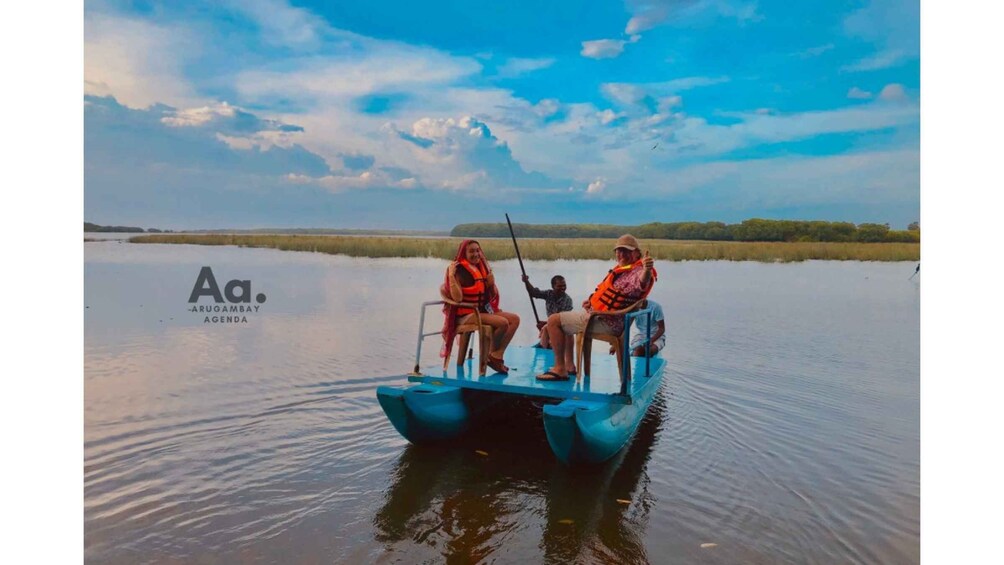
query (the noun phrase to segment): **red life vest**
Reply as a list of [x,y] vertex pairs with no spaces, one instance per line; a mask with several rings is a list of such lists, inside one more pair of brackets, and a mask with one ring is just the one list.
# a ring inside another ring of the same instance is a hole
[[615,288],[613,283],[620,276],[638,268],[643,268],[643,261],[640,259],[634,263],[626,266],[617,266],[610,270],[605,278],[590,296],[589,301],[593,311],[610,311],[622,309],[646,297],[654,285],[657,276],[654,267],[651,272],[652,280],[641,296],[633,297],[622,293]]
[[[474,281],[470,286],[460,286],[463,294],[461,301],[465,303],[478,304],[478,311],[484,311],[484,306],[489,302],[488,291],[486,281],[487,273],[482,262],[476,267],[468,262],[465,258],[457,262],[459,266],[464,268],[472,277]],[[460,306],[456,310],[458,316],[464,316],[473,313],[473,308]]]

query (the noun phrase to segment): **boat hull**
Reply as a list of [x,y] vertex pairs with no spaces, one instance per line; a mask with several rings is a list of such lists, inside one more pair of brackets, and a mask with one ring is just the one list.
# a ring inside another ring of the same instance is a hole
[[395,387],[385,386],[378,387],[377,396],[381,406],[396,430],[410,442],[418,444],[439,441],[454,438],[464,433],[470,427],[471,411],[464,399],[463,390],[457,387],[421,384],[404,389]]
[[553,351],[517,346],[507,350],[506,361],[512,369],[508,374],[477,375],[471,361],[455,366],[429,368],[427,373],[416,372],[406,377],[415,385],[408,388],[382,386],[376,391],[380,404],[397,431],[409,441],[417,444],[454,439],[475,427],[485,409],[497,402],[526,398],[544,400],[543,421],[548,441],[558,459],[568,465],[605,462],[615,455],[631,440],[656,393],[666,364],[661,358],[646,359],[631,357],[633,377],[627,387],[621,384],[616,359],[611,356],[597,356],[593,363],[593,375],[567,381],[541,381],[534,377],[553,366]]
[[597,464],[607,461],[624,448],[633,436],[652,401],[658,388],[661,372],[649,378],[650,380],[630,404],[617,404],[575,400],[566,400],[556,405],[544,405],[543,418],[546,435],[551,448],[558,459],[566,465]]

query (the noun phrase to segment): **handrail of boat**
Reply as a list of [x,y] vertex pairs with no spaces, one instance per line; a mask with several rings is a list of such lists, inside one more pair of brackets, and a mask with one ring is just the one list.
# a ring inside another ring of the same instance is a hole
[[415,363],[412,375],[421,375],[420,368],[420,358],[423,341],[425,337],[441,334],[441,331],[439,331],[424,333],[424,325],[426,310],[427,307],[431,305],[441,305],[445,303],[444,299],[436,301],[431,301],[423,302],[421,306],[421,311],[419,325]]
[[623,356],[624,360],[621,369],[622,373],[621,376],[622,382],[621,395],[629,395],[631,377],[629,372],[631,352],[630,347],[630,330],[633,319],[645,313],[647,319],[646,332],[645,365],[646,372],[645,377],[651,378],[650,358],[651,359],[649,342],[651,337],[652,306],[647,307],[625,314],[623,337]]

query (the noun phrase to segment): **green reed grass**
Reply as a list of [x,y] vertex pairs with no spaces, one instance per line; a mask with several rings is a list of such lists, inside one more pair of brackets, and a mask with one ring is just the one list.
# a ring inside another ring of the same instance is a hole
[[[715,260],[777,262],[794,262],[812,260],[916,261],[920,258],[920,245],[916,243],[738,242],[661,240],[641,240],[641,244],[655,259],[664,261]],[[354,257],[426,257],[454,259],[461,238],[368,237],[300,235],[162,234],[135,236],[128,240],[133,243],[162,243],[258,247],[348,255]],[[522,257],[526,260],[593,259],[613,259],[613,239],[525,239],[519,241]],[[487,239],[479,241],[490,261],[515,258],[512,241],[503,239]]]

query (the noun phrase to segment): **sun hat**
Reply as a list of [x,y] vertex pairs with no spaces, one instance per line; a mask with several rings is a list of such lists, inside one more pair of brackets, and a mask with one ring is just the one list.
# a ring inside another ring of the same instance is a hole
[[618,238],[614,250],[621,248],[625,248],[632,251],[635,251],[639,249],[639,245],[637,239],[633,236],[629,234],[624,234]]

